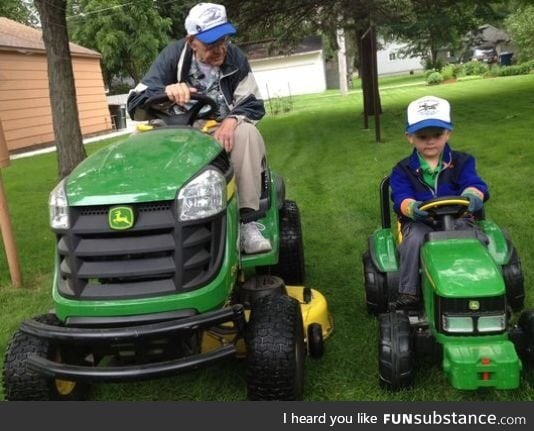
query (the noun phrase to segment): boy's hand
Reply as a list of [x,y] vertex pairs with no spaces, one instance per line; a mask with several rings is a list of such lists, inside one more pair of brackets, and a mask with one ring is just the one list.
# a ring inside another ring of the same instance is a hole
[[421,221],[427,218],[428,218],[429,214],[428,212],[420,209],[419,208],[422,203],[421,201],[414,201],[409,204],[408,211],[408,213],[409,217],[413,219],[415,221]]
[[483,201],[478,196],[471,194],[466,194],[465,197],[470,200],[469,201],[468,212],[473,213],[480,211],[483,207]]

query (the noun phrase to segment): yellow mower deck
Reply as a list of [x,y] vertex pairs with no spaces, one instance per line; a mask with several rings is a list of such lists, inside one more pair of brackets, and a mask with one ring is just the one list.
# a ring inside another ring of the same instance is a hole
[[[299,301],[301,309],[303,321],[304,334],[307,334],[307,329],[310,324],[315,323],[321,324],[323,339],[329,338],[333,330],[333,321],[328,309],[327,301],[323,295],[317,290],[311,289],[311,299],[307,304],[304,300],[304,286],[286,286],[288,295]],[[232,342],[238,333],[231,322],[203,332],[202,351],[204,353],[215,349]],[[237,356],[242,357],[246,354],[245,340],[241,339],[237,343]],[[245,310],[245,316],[248,321],[250,310]]]

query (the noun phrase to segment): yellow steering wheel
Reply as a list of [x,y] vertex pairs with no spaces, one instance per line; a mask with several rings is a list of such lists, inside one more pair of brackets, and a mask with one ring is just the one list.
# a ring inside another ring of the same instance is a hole
[[443,197],[437,198],[423,202],[419,207],[420,210],[427,211],[432,218],[439,218],[447,215],[452,216],[457,218],[462,216],[466,212],[470,202],[466,197],[460,196],[447,196]]

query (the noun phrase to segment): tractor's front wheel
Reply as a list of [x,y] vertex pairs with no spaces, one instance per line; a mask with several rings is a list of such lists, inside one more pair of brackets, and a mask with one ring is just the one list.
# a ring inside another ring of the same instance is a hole
[[297,301],[287,295],[281,295],[268,298],[255,304],[252,308],[246,332],[247,360],[247,395],[250,400],[299,400],[303,397],[305,348],[302,317],[300,307]]
[[379,348],[378,352],[379,360],[379,381],[381,386],[387,389],[395,391],[410,387],[413,383],[414,377],[414,357],[413,342],[409,320],[407,314],[403,312],[397,311],[379,315]]
[[518,326],[520,329],[522,337],[521,347],[519,352],[521,357],[530,367],[534,366],[534,310],[526,310],[521,313],[518,322]]
[[[40,356],[60,363],[68,352],[62,352],[60,348],[54,345],[47,340],[32,336],[17,330],[8,344],[5,357],[3,374],[4,392],[7,400],[16,401],[30,400],[37,401],[47,401],[51,400],[64,401],[78,401],[87,399],[89,392],[89,385],[85,383],[56,379],[47,378],[28,367],[28,359],[32,356]],[[57,318],[50,315],[43,315],[35,319],[48,324],[58,324]]]

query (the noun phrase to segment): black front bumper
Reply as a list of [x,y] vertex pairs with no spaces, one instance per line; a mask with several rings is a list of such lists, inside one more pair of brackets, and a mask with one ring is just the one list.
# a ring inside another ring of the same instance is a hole
[[77,381],[105,381],[110,382],[142,380],[165,376],[200,367],[211,363],[223,358],[235,355],[236,351],[235,343],[244,330],[245,324],[244,308],[240,305],[234,306],[215,311],[184,318],[142,325],[111,328],[85,328],[49,325],[35,320],[28,320],[23,323],[20,329],[24,333],[56,343],[68,349],[69,346],[102,346],[120,343],[138,342],[145,339],[163,337],[186,331],[192,331],[205,329],[229,322],[233,322],[236,330],[235,341],[205,353],[201,353],[164,361],[122,366],[91,366],[75,365],[58,362],[39,356],[33,355],[28,357],[28,366],[31,370],[52,378]]

